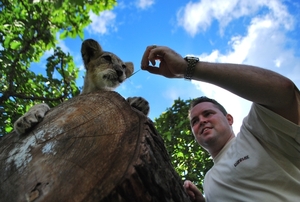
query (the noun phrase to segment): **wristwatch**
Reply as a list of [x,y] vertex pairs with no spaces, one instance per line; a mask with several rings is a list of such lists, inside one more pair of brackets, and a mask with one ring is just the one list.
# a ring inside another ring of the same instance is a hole
[[195,67],[198,62],[199,62],[199,58],[197,57],[190,56],[186,56],[184,59],[187,61],[188,65],[188,66],[184,75],[184,78],[190,80],[191,80],[192,76],[193,76]]

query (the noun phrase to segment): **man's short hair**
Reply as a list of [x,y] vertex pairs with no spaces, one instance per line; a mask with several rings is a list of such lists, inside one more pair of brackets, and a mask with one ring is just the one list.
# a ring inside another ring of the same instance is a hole
[[189,114],[190,116],[190,112],[193,107],[200,103],[205,102],[210,102],[214,104],[225,116],[228,114],[224,107],[218,102],[216,100],[209,98],[205,96],[200,96],[202,97],[195,98],[195,99],[191,101],[190,105]]

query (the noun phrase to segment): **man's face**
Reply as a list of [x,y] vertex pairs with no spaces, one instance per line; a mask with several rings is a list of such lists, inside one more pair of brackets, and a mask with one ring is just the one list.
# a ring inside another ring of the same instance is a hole
[[215,153],[220,151],[223,147],[234,135],[232,131],[231,125],[233,124],[233,119],[230,114],[224,115],[213,103],[209,102],[202,102],[193,107],[190,112],[190,122],[193,133],[198,143],[208,151],[213,157],[214,153]]

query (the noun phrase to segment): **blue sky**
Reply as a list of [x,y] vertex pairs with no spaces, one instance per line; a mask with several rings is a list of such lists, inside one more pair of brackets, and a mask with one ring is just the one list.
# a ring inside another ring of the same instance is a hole
[[[183,56],[190,54],[197,56],[203,61],[214,62],[240,63],[258,66],[269,69],[284,75],[292,80],[300,89],[300,26],[299,22],[300,16],[300,2],[289,0],[261,0],[257,1],[249,0],[212,0],[190,1],[178,0],[174,1],[158,0],[138,0],[132,1],[118,1],[118,5],[112,10],[102,12],[99,17],[91,13],[92,24],[85,29],[85,39],[92,38],[98,41],[104,50],[115,53],[124,61],[130,61],[134,63],[136,71],[140,69],[140,61],[146,46],[154,44],[159,45],[169,46]],[[170,107],[175,99],[180,98],[184,100],[204,95],[218,100],[234,118],[234,132],[238,132],[240,126],[250,107],[250,102],[240,98],[218,87],[203,82],[189,81],[182,79],[169,79],[143,71],[139,72],[122,84],[116,91],[126,98],[132,96],[142,96],[150,102],[150,113],[149,117],[153,120]],[[73,56],[77,65],[81,68],[80,77],[77,82],[79,86],[83,85],[82,77],[85,73],[80,53],[81,40],[77,38],[60,41],[60,46],[65,50],[70,52]]]

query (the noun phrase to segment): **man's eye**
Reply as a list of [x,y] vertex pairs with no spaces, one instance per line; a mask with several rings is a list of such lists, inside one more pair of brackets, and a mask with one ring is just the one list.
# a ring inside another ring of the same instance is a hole
[[212,114],[211,112],[207,112],[203,115],[206,117],[207,117]]
[[192,120],[191,122],[191,126],[193,126],[199,121],[197,120]]

